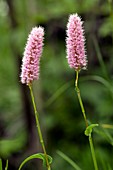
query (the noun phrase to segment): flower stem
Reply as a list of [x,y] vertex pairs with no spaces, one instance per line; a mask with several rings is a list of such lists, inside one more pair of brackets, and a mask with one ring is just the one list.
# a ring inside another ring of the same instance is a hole
[[35,101],[33,93],[32,86],[33,85],[29,84],[30,93],[31,97],[34,110],[35,115],[36,125],[39,136],[40,142],[42,146],[43,151],[45,156],[47,168],[49,170],[51,170],[50,163],[49,165],[48,157],[46,151],[44,142],[42,134],[40,125],[39,120],[38,114]]
[[78,97],[78,98],[80,105],[83,115],[85,121],[86,127],[88,127],[88,123],[85,111],[82,100],[79,87],[78,86],[78,77],[79,71],[76,71],[76,76],[75,85],[75,89],[77,93]]
[[[80,104],[81,110],[83,114],[84,119],[86,127],[87,128],[88,127],[88,123],[85,111],[81,96],[79,87],[78,86],[78,79],[79,71],[76,71],[76,76],[75,85],[75,89],[77,93],[79,102]],[[94,165],[95,170],[99,170],[98,169],[95,153],[93,143],[91,133],[89,136],[89,140],[90,148],[91,152]]]
[[92,138],[90,133],[89,138],[90,149],[91,151],[92,157],[95,169],[96,170],[98,170],[98,168],[95,154],[93,143]]

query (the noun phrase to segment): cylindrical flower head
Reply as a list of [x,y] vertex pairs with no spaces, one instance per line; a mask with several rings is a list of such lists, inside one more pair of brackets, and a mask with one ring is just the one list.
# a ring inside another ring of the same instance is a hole
[[68,63],[70,67],[75,69],[77,71],[81,69],[86,69],[87,63],[87,61],[85,51],[85,42],[83,26],[82,27],[83,21],[82,23],[80,16],[79,18],[78,14],[73,14],[71,15],[70,15],[67,26],[67,33],[66,31],[67,35],[66,39],[67,55]]
[[38,79],[39,77],[39,65],[40,59],[42,52],[43,45],[44,33],[44,29],[41,27],[34,27],[28,37],[27,43],[25,48],[24,55],[22,61],[21,75],[20,78],[21,76],[21,81],[23,84],[27,84],[27,85],[31,83],[33,82],[31,81]]

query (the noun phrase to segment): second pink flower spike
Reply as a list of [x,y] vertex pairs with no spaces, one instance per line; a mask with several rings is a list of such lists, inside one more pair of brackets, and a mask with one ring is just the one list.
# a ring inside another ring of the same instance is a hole
[[67,36],[66,40],[67,54],[68,63],[70,67],[76,69],[74,70],[78,71],[82,69],[86,69],[87,65],[87,61],[85,51],[85,40],[83,26],[82,27],[83,21],[82,23],[80,16],[79,18],[78,14],[73,14],[69,16],[69,18],[67,26]]

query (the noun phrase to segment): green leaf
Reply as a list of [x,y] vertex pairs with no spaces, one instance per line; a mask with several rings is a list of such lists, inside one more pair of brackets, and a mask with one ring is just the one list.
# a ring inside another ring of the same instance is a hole
[[112,170],[111,166],[108,164],[108,170]]
[[5,170],[9,169],[8,168],[8,161],[7,159],[6,164]]
[[113,15],[111,15],[111,16],[106,18],[105,20],[104,18],[104,21],[99,30],[99,34],[104,37],[105,37],[112,34],[113,30],[113,23],[112,25],[113,19]]
[[100,125],[102,128],[109,129],[113,129],[113,125],[109,124],[102,124]]
[[66,155],[62,152],[58,150],[57,153],[59,155],[65,160],[76,170],[82,170],[77,164]]
[[[43,165],[47,166],[46,165],[46,159],[44,154],[42,153],[37,153],[39,154],[34,154],[28,157],[23,161],[19,167],[19,169],[17,170],[21,170],[21,169],[23,166],[25,164],[29,161],[33,159],[42,159],[43,161]],[[49,163],[50,165],[52,162],[52,157],[48,155],[47,154]]]
[[109,142],[109,145],[110,143],[113,147],[113,138],[111,134],[105,129],[99,129],[97,130],[96,128],[95,132],[101,136]]
[[106,69],[105,63],[103,59],[102,54],[100,50],[100,48],[97,40],[95,36],[91,37],[93,38],[93,41],[97,55],[99,61],[103,74],[107,79],[108,77],[108,73]]
[[2,160],[0,158],[0,170],[2,170]]
[[98,126],[98,124],[92,124],[88,126],[85,131],[85,135],[87,136],[91,135],[92,131],[94,127]]
[[47,101],[45,105],[47,107],[50,105],[61,95],[71,86],[71,81],[70,81],[66,83],[60,87],[58,89]]
[[86,76],[81,79],[82,81],[86,81],[91,80],[96,81],[102,84],[112,93],[113,93],[113,86],[108,82],[110,81],[108,81],[102,77],[101,76],[93,75],[91,76]]
[[25,132],[23,130],[23,133],[19,135],[17,135],[19,136],[11,139],[4,139],[2,140],[1,138],[0,143],[0,152],[3,157],[10,157],[11,154],[15,152],[17,151],[15,150],[20,150],[23,146],[25,144],[26,136]]

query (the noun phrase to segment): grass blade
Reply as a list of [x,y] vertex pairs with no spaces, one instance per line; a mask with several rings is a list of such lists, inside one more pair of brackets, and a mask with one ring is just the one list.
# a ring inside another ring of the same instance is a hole
[[8,161],[7,159],[6,164],[5,170],[8,170]]
[[68,82],[63,85],[50,97],[45,104],[45,107],[47,107],[53,103],[58,97],[68,89],[71,85],[71,81]]
[[0,158],[0,170],[2,170],[2,160]]
[[58,150],[57,153],[59,156],[60,156],[66,161],[76,170],[82,170],[77,164],[66,155],[62,152]]
[[99,62],[104,76],[108,79],[108,75],[106,67],[101,53],[100,48],[98,44],[97,40],[95,36],[93,36],[93,40],[95,48]]
[[110,81],[108,81],[102,77],[96,75],[92,75],[90,76],[86,76],[81,79],[81,81],[86,81],[91,80],[96,81],[102,84],[113,94],[113,86],[108,82]]

